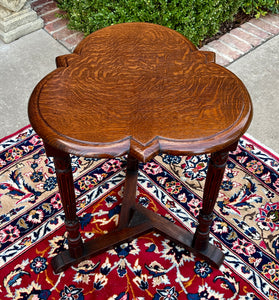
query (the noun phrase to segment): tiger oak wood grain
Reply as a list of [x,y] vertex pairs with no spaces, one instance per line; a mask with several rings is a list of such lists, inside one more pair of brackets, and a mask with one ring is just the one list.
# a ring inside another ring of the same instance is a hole
[[[224,258],[222,251],[209,244],[209,236],[214,208],[225,169],[229,151],[235,151],[239,139],[248,128],[252,117],[252,106],[248,92],[240,80],[233,74],[224,68],[214,63],[214,53],[198,51],[193,44],[177,32],[158,25],[143,23],[128,23],[111,26],[93,33],[82,41],[72,54],[61,56],[56,59],[57,69],[48,75],[35,87],[29,102],[29,118],[34,129],[43,139],[48,156],[54,156],[56,174],[64,210],[69,249],[58,254],[51,262],[55,272],[60,272],[71,266],[122,243],[127,242],[147,232],[155,230],[200,256],[216,267],[220,266]],[[135,203],[139,160],[145,162],[160,152],[176,155],[192,155],[206,153],[211,153],[203,197],[203,204],[198,220],[199,224],[194,235]],[[76,210],[74,187],[69,154],[92,157],[111,157],[118,156],[128,153],[126,178],[119,225],[116,230],[85,243],[82,242]]]
[[29,107],[30,122],[39,134],[51,145],[77,155],[88,156],[117,156],[130,152],[141,161],[147,161],[161,151],[176,154],[186,153],[193,154],[208,153],[216,151],[235,142],[246,130],[251,120],[252,110],[249,96],[242,82],[228,70],[214,63],[214,54],[198,51],[193,44],[177,32],[154,24],[138,23],[129,23],[124,25],[116,25],[97,31],[83,40],[73,53],[57,60],[60,67],[44,78],[31,95]]

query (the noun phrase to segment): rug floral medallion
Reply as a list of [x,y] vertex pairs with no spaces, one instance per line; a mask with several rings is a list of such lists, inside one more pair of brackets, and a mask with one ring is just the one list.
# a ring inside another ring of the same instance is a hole
[[[220,269],[215,269],[203,260],[157,233],[152,232],[74,266],[59,274],[54,273],[50,262],[55,255],[68,247],[63,221],[64,215],[58,191],[53,161],[46,157],[42,142],[30,126],[2,140],[0,146],[0,299],[52,299],[70,300],[97,299],[121,300],[128,299],[148,299],[167,300],[184,299],[188,300],[247,299],[279,299],[279,161],[276,155],[251,138],[244,137],[240,140],[238,149],[230,155],[214,212],[210,242],[221,248],[225,255],[225,260]],[[146,164],[141,164],[138,179],[137,201],[142,205],[194,233],[197,224],[197,217],[202,204],[202,197],[208,162],[208,156],[173,156],[162,154]],[[120,157],[113,159],[91,159],[72,156],[72,168],[74,176],[77,208],[83,241],[88,240],[113,230],[118,224],[125,175],[126,157]]]

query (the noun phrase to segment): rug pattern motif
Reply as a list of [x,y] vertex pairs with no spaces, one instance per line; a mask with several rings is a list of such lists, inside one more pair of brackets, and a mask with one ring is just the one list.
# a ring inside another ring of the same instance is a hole
[[[20,132],[3,140],[0,145],[0,264],[2,276],[0,280],[0,299],[173,299],[212,299],[279,299],[279,167],[278,158],[249,138],[242,138],[236,151],[231,153],[215,209],[210,242],[220,247],[225,254],[226,260],[218,271],[202,260],[155,232],[150,233],[77,265],[60,274],[54,274],[49,260],[60,251],[68,247],[63,224],[64,218],[52,160],[46,157],[42,141],[29,126]],[[190,157],[186,156],[176,157],[164,154],[145,164],[140,164],[137,197],[139,203],[194,233],[197,223],[197,217],[202,204],[201,200],[208,162],[208,155]],[[94,237],[108,232],[117,226],[123,189],[126,161],[125,156],[114,159],[88,159],[72,156],[72,163],[77,199],[77,208],[81,226],[82,237],[85,241]]]

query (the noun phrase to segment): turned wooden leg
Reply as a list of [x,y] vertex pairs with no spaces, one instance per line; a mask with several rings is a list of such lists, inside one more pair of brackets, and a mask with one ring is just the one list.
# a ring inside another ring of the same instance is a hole
[[132,216],[133,210],[135,206],[136,192],[137,188],[138,168],[138,160],[132,156],[128,155],[127,162],[126,176],[124,188],[124,192],[120,216],[118,229],[122,229],[128,226]]
[[59,151],[50,146],[45,144],[46,151],[47,155],[53,157],[58,185],[62,203],[65,215],[65,226],[68,233],[68,239],[69,253],[73,258],[77,258],[82,255],[83,250],[83,246],[79,230],[80,225],[78,218],[76,214],[76,207],[74,187],[73,177],[72,173],[71,160],[69,154]]
[[198,222],[199,222],[198,226],[194,235],[193,243],[193,247],[198,251],[202,251],[206,250],[209,244],[209,237],[210,227],[212,222],[213,216],[213,211],[218,195],[220,187],[222,182],[227,160],[229,155],[229,151],[235,150],[237,146],[237,142],[228,148],[224,150],[218,152],[212,153],[209,163],[205,185],[203,196],[203,205],[199,215]]

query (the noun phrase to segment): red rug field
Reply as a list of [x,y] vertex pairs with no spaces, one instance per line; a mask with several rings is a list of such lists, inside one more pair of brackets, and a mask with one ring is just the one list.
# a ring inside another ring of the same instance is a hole
[[[277,155],[249,137],[242,138],[236,151],[231,153],[215,209],[210,242],[221,248],[226,258],[219,270],[214,268],[207,263],[155,232],[150,233],[77,265],[60,274],[54,274],[50,261],[60,251],[68,247],[63,224],[64,217],[52,161],[46,157],[42,143],[31,127],[27,127],[3,140],[0,145],[0,299],[56,300],[109,299],[109,300],[140,299],[174,300],[179,299],[193,300],[240,299],[279,299],[279,161]],[[193,232],[197,224],[197,216],[202,204],[201,200],[207,167],[208,155],[190,157],[180,156],[160,155],[150,162],[140,165],[137,200],[142,205]],[[104,160],[79,158],[73,156],[72,161],[77,199],[77,205],[83,238],[87,240],[106,233],[117,226],[123,189],[126,161],[126,157]]]

